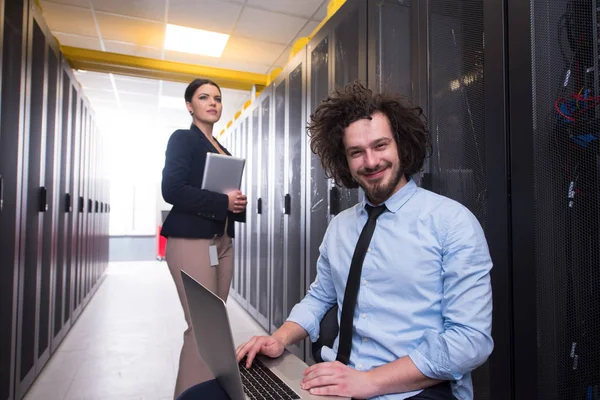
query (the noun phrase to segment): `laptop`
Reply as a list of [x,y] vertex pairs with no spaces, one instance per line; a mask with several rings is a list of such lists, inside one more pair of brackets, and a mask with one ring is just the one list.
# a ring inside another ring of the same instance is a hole
[[277,399],[311,399],[315,400],[334,399],[339,400],[348,398],[325,396],[314,396],[299,387],[303,377],[303,371],[309,366],[286,349],[283,355],[275,359],[259,355],[255,359],[250,369],[245,369],[245,359],[238,364],[235,353],[235,348],[225,302],[185,272],[181,271],[182,278],[199,354],[223,388],[232,400]]
[[221,193],[227,193],[231,191],[240,189],[243,172],[245,164],[245,159],[219,154],[209,152],[206,159],[202,184],[201,189],[204,189]]

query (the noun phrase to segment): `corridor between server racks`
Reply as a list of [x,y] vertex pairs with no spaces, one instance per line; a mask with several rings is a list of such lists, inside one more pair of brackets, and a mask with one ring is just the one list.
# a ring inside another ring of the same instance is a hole
[[[67,336],[26,395],[25,400],[99,399],[110,400],[172,400],[179,355],[185,323],[175,288],[166,263],[154,262],[133,262],[129,263],[111,263],[104,281]],[[256,334],[265,334],[264,330],[230,297],[228,307],[236,346]]]

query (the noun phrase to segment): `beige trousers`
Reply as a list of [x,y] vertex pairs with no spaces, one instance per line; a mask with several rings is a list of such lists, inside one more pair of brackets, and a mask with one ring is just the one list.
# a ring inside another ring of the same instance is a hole
[[202,360],[198,353],[188,307],[183,286],[180,270],[183,270],[216,294],[225,301],[227,300],[233,273],[233,254],[232,241],[225,232],[223,237],[216,237],[213,243],[217,246],[219,257],[219,265],[215,267],[210,267],[209,256],[209,246],[213,240],[209,239],[168,238],[166,249],[166,261],[173,277],[184,313],[187,326],[183,338],[183,344],[180,355],[179,366],[174,394],[175,399],[189,387],[214,378],[211,372]]

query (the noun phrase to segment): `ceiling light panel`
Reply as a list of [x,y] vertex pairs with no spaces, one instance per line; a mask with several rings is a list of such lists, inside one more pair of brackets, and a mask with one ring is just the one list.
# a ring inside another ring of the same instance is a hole
[[213,57],[220,57],[229,39],[229,35],[215,32],[197,29],[171,24],[166,25],[164,49],[185,53],[195,54]]

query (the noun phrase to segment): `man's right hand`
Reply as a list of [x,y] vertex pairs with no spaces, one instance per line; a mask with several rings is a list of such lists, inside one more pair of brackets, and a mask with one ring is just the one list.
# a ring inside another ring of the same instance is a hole
[[263,354],[272,358],[276,358],[282,355],[285,349],[283,342],[273,336],[254,336],[247,342],[239,346],[236,350],[236,357],[238,362],[246,356],[246,367],[249,369],[257,354]]

